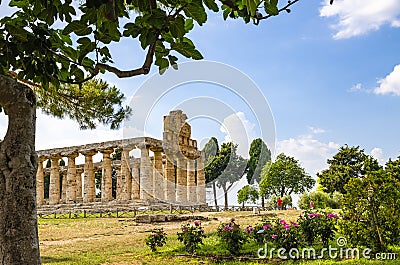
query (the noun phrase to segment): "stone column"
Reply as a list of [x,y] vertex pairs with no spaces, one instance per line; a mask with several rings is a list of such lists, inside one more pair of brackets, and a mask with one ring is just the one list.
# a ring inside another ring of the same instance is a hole
[[152,190],[151,186],[152,178],[152,168],[150,159],[149,154],[149,148],[145,145],[141,145],[143,146],[140,146],[141,153],[140,164],[140,198],[144,200],[148,200],[152,199]]
[[75,159],[79,154],[75,152],[73,153],[67,154],[68,162],[67,171],[67,175],[62,177],[66,179],[66,203],[75,203],[77,194],[76,192],[77,190],[77,172],[76,168]]
[[164,175],[165,179],[164,180],[165,184],[164,185],[164,189],[165,199],[168,201],[175,201],[176,199],[175,186],[175,170],[173,162],[169,159],[173,159],[166,156],[164,169],[165,174]]
[[186,202],[187,200],[187,176],[186,169],[187,165],[186,158],[178,158],[177,161],[177,177],[176,196],[176,201],[181,202]]
[[195,175],[195,161],[191,159],[188,159],[187,164],[187,201],[195,203],[197,200],[197,191]]
[[66,196],[67,176],[67,172],[64,167],[63,169],[60,170],[61,180],[61,198],[60,202],[65,203],[66,201]]
[[77,168],[76,171],[76,200],[77,202],[81,202],[83,201],[82,190],[82,177],[83,169],[81,168]]
[[49,204],[54,205],[54,204],[58,204],[60,201],[60,179],[59,164],[59,160],[62,156],[58,154],[50,156],[51,162],[50,176],[49,193]]
[[156,149],[152,152],[154,152],[154,156],[153,175],[153,197],[158,200],[164,200],[164,196],[163,192],[164,188],[164,184],[162,168],[162,149]]
[[131,197],[132,181],[130,170],[130,162],[129,153],[130,149],[124,148],[121,153],[121,172],[120,181],[121,179],[120,187],[121,191],[120,200],[125,201],[130,200]]
[[38,167],[36,175],[36,195],[37,205],[40,206],[44,204],[44,173],[43,162],[47,159],[43,156],[38,158]]
[[114,150],[112,149],[106,149],[99,151],[101,152],[103,156],[102,169],[102,181],[101,190],[102,188],[101,197],[101,201],[103,202],[107,202],[112,200],[112,166],[111,161],[110,154],[114,152]]
[[86,203],[94,202],[95,198],[95,173],[93,163],[93,156],[98,152],[93,150],[90,150],[81,152],[85,157],[84,172],[84,189],[83,202]]
[[119,167],[115,167],[116,171],[116,200],[119,201],[120,201],[122,197],[121,198],[122,192],[122,185],[123,185],[121,177],[121,165],[117,166]]
[[131,199],[134,200],[140,199],[140,188],[139,169],[139,163],[135,158],[135,162],[133,163],[132,170],[132,184]]
[[204,154],[203,154],[198,158],[197,163],[197,203],[201,204],[205,204],[206,202],[206,182],[204,168]]

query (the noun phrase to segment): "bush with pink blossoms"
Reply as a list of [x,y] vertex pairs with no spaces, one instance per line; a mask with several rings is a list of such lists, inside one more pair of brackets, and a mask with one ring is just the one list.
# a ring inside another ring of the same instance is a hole
[[249,226],[244,229],[241,229],[239,224],[236,223],[234,218],[231,218],[230,223],[223,223],[218,227],[217,234],[221,241],[225,246],[230,253],[235,255],[239,254],[244,244],[247,240],[248,236],[253,233],[254,229],[253,227]]
[[202,227],[200,222],[196,221],[192,225],[188,223],[189,224],[182,225],[181,230],[181,232],[177,232],[178,240],[184,244],[185,250],[189,253],[193,254],[199,247],[199,245],[203,244],[203,240],[206,236],[203,227]]
[[336,225],[338,216],[336,214],[332,213],[309,211],[305,211],[298,220],[301,227],[302,232],[306,242],[311,247],[317,239],[323,242],[324,247],[328,247],[329,241],[333,239],[337,230]]
[[146,245],[148,245],[150,248],[152,252],[156,252],[157,248],[157,247],[161,247],[165,245],[166,244],[167,236],[162,227],[159,229],[155,229],[151,230],[151,234],[145,239]]

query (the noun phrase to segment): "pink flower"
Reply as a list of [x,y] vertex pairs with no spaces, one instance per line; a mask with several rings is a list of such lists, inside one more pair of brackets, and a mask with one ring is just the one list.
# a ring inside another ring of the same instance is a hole
[[263,230],[267,230],[269,228],[269,224],[268,226],[267,224],[263,226]]
[[231,218],[230,221],[233,222],[235,221],[235,218]]
[[196,221],[194,223],[195,226],[200,226],[200,222]]
[[185,227],[182,229],[184,233],[188,232],[188,228],[186,227]]
[[233,229],[233,227],[229,226],[228,229],[230,231],[234,230]]
[[310,217],[318,217],[321,215],[317,213],[312,213],[307,215]]
[[287,224],[285,220],[281,219],[279,222],[284,225],[286,225]]
[[278,236],[276,234],[272,234],[271,237],[273,239],[274,239]]
[[247,234],[251,234],[253,232],[254,228],[250,225],[249,226],[244,229],[244,230]]
[[286,224],[285,223],[284,227],[286,230],[290,229],[290,225]]
[[328,213],[327,216],[329,218],[338,218],[338,216],[337,215],[332,213]]
[[298,227],[298,224],[295,222],[291,222],[292,226],[297,227]]

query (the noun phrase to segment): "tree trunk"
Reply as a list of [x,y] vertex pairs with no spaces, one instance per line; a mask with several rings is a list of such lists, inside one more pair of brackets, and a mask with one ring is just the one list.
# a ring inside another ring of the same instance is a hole
[[265,205],[265,200],[264,196],[261,196],[261,206],[264,211]]
[[0,144],[0,264],[5,265],[24,264],[35,265],[40,263],[36,210],[36,184],[37,156],[35,150],[35,139],[36,99],[33,91],[25,85],[21,84],[6,76],[0,75],[0,103],[8,117],[8,128],[4,139]]
[[228,210],[228,194],[226,186],[224,186],[226,185],[222,186],[224,193],[224,209],[227,210]]
[[212,182],[213,192],[215,206],[217,211],[219,210],[218,208],[218,204],[216,190],[216,186],[215,181]]

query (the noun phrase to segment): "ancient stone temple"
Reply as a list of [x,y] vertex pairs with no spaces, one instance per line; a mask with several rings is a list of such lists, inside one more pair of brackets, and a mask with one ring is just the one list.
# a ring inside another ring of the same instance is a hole
[[[198,150],[196,140],[191,139],[191,126],[186,122],[187,116],[180,110],[174,110],[164,117],[164,131],[162,140],[146,137],[134,138],[60,148],[37,151],[39,159],[37,174],[37,202],[39,206],[46,204],[54,205],[59,204],[91,203],[96,201],[107,202],[113,201],[122,202],[137,200],[189,204],[193,205],[206,203],[204,164],[203,154]],[[134,158],[128,153],[134,149],[140,149],[140,157]],[[93,156],[102,153],[102,162],[93,163]],[[121,151],[121,160],[111,160],[112,154]],[[76,164],[76,159],[81,153],[84,157],[84,164]],[[60,158],[67,158],[67,166],[59,166]],[[48,188],[45,193],[45,178],[48,174],[50,179]],[[96,175],[101,178],[101,187],[96,187]],[[96,194],[101,190],[101,198],[96,198]],[[43,167],[50,160],[50,168]],[[47,192],[49,198],[44,198]]]

